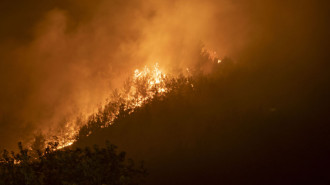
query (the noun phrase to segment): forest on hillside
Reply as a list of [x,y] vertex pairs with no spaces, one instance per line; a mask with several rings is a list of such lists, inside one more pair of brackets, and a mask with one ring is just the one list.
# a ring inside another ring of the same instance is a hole
[[[320,75],[317,83],[303,83],[308,77],[308,73],[292,74],[292,70],[302,70],[288,68],[281,72],[282,76],[275,75],[279,70],[279,64],[264,66],[256,60],[255,66],[250,67],[225,59],[220,64],[212,63],[212,72],[204,74],[202,69],[194,71],[192,76],[170,80],[171,91],[163,95],[156,96],[145,104],[132,111],[123,107],[111,126],[103,128],[97,126],[102,124],[103,116],[107,109],[102,109],[90,119],[89,125],[84,128],[93,130],[86,137],[82,131],[74,147],[85,147],[96,143],[101,144],[108,140],[127,152],[130,157],[137,160],[144,160],[149,173],[146,184],[307,184],[323,184],[329,180],[327,173],[329,146],[328,140],[330,135],[326,127],[328,120],[327,115],[329,103],[326,93],[328,87],[319,85],[327,81]],[[200,63],[210,62],[208,58],[201,54]],[[286,78],[292,75],[296,78]]]
[[304,185],[330,185],[330,36],[330,1],[296,0],[285,1],[271,0],[106,0],[28,0],[0,0],[0,185]]
[[[141,106],[132,106],[133,101],[125,102],[126,91],[116,92],[116,96],[96,113],[90,116],[79,132],[73,145],[64,149],[56,150],[56,143],[51,143],[44,149],[45,144],[41,136],[36,138],[33,151],[24,149],[20,143],[20,153],[2,152],[0,174],[1,184],[162,184],[301,184],[309,183],[320,184],[328,181],[327,167],[330,163],[328,159],[328,144],[322,142],[329,139],[329,134],[325,128],[327,107],[325,96],[313,94],[319,92],[313,91],[314,83],[308,87],[298,85],[286,86],[291,83],[265,75],[268,67],[248,68],[227,58],[218,63],[211,60],[207,54],[201,53],[199,62],[189,76],[181,75],[164,79],[163,85],[168,90],[163,93],[158,92],[157,88],[145,89],[146,78],[136,84],[136,97],[152,93],[153,97],[145,100]],[[125,154],[116,152],[114,145],[127,152],[127,156],[134,160],[125,160]],[[144,166],[134,165],[133,161],[144,161]],[[323,109],[314,109],[315,105],[324,105]],[[211,66],[207,73],[203,67]],[[301,91],[306,93],[295,94]]]

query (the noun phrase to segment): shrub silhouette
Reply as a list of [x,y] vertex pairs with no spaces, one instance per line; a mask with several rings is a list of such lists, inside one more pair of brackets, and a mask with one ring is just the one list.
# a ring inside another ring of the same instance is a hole
[[115,146],[110,144],[107,142],[106,147],[100,148],[95,145],[92,149],[88,148],[82,149],[70,149],[66,148],[61,150],[56,150],[57,146],[57,143],[50,143],[47,147],[44,152],[38,152],[39,156],[35,158],[30,155],[28,150],[23,148],[21,143],[19,143],[19,153],[16,154],[12,152],[10,155],[5,149],[0,160],[0,184],[17,185],[26,185],[30,184],[37,185],[60,185],[64,184],[71,185],[75,184],[88,185],[92,184],[107,185],[136,185],[142,183],[146,173],[142,163],[139,167],[135,167],[133,160],[125,160],[125,152],[117,153]]

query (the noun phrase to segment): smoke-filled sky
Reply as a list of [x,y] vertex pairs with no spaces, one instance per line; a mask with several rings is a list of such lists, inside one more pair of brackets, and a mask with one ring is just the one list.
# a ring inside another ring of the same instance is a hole
[[170,0],[166,1],[152,0],[93,0],[46,0],[42,1],[2,0],[0,4],[0,121],[0,147],[13,148],[19,140],[27,141],[37,132],[56,128],[72,117],[97,110],[97,106],[104,101],[112,89],[119,87],[123,80],[137,68],[157,62],[168,72],[177,71],[193,64],[199,52],[201,44],[216,51],[221,58],[227,56],[247,66],[260,65],[250,61],[260,59],[266,65],[279,62],[285,57],[289,57],[290,63],[283,64],[282,68],[299,68],[299,64],[313,73],[318,73],[318,69],[324,67],[326,63],[300,63],[299,59],[320,57],[327,52],[327,40],[329,40],[327,21],[328,3],[320,1],[304,0],[279,1],[271,0]]

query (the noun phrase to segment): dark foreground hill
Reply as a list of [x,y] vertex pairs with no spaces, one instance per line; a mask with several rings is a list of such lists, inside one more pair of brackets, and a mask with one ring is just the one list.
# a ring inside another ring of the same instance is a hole
[[[327,94],[327,87],[321,85],[321,80],[316,84],[306,82],[310,74],[294,74],[290,77],[290,68],[279,75],[275,74],[280,70],[273,68],[280,65],[260,66],[256,68],[235,65],[227,61],[220,65],[209,75],[196,75],[190,79],[188,84],[184,82],[188,79],[183,77],[174,84],[178,87],[164,96],[158,96],[132,113],[122,110],[112,126],[97,130],[87,137],[81,137],[74,146],[82,147],[97,144],[102,145],[107,140],[116,145],[136,161],[144,160],[149,173],[148,184],[168,185],[199,184],[327,184],[329,179],[329,144],[330,134],[327,128],[329,108]],[[312,78],[320,80],[324,77]]]

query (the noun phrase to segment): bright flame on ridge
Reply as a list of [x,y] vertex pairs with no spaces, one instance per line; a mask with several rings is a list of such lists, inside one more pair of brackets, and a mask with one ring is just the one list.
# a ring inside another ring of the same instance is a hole
[[[156,94],[160,95],[169,92],[165,82],[166,78],[166,74],[160,70],[158,62],[151,68],[144,66],[143,70],[135,69],[132,77],[128,81],[128,87],[124,87],[127,89],[123,89],[121,93],[125,107],[133,112],[135,108],[140,107],[148,100],[151,100]],[[76,141],[75,138],[79,131],[80,125],[75,124],[75,122],[67,122],[65,126],[64,133],[62,131],[57,140],[51,139],[48,141],[57,141],[58,143],[57,149],[61,149],[67,147],[71,145]],[[115,118],[119,113],[119,108],[114,116],[113,114],[109,124],[108,123],[102,127],[110,126]]]

